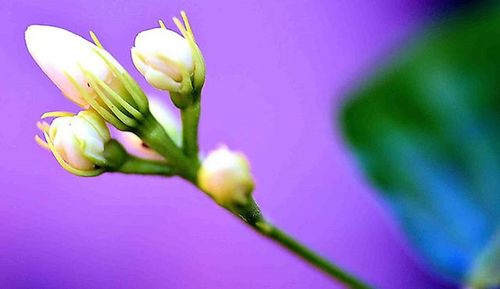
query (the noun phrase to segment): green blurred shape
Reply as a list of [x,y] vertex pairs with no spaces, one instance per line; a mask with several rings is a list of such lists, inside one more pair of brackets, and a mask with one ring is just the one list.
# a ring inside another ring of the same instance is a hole
[[373,183],[415,248],[437,272],[460,283],[474,283],[476,288],[498,288],[500,273],[498,266],[500,245],[493,246],[496,232],[500,235],[500,9],[485,9],[468,12],[452,19],[446,19],[432,26],[394,58],[350,93],[342,110],[341,118],[343,131],[363,170]]

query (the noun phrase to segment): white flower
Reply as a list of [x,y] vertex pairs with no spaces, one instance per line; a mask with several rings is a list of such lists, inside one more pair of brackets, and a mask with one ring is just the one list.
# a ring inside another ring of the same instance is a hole
[[69,79],[67,75],[69,75],[83,88],[91,95],[95,94],[94,89],[90,87],[86,78],[80,67],[83,66],[99,79],[111,86],[120,86],[119,82],[102,58],[95,51],[97,46],[83,38],[62,28],[40,25],[30,25],[25,32],[25,39],[28,50],[36,62],[44,72],[62,92],[66,97],[82,107],[88,108],[89,104],[77,88]]
[[148,30],[139,33],[135,39],[135,45],[131,50],[132,59],[136,67],[139,71],[151,85],[161,90],[169,91],[173,100],[175,105],[181,108],[190,105],[195,98],[198,97],[205,80],[205,67],[203,58],[195,40],[185,13],[181,12],[182,17],[184,21],[184,26],[178,19],[174,17],[174,21],[182,35],[168,29],[161,23],[162,27]]
[[[38,139],[38,141],[51,150],[61,165],[67,170],[78,175],[94,175],[100,173],[99,166],[105,165],[104,148],[105,144],[111,139],[109,130],[104,121],[95,113],[91,111],[83,111],[76,115],[65,114],[65,116],[56,117],[49,126],[47,123],[40,123],[40,127],[44,132],[46,143]],[[50,113],[46,116],[50,116],[63,115],[59,113]]]
[[250,170],[249,164],[245,156],[241,153],[231,151],[225,147],[222,147],[210,153],[207,158],[203,160],[201,167],[198,173],[198,183],[201,189],[213,197],[216,202],[223,206],[229,207],[236,204],[245,204],[253,190],[254,186],[254,182]]

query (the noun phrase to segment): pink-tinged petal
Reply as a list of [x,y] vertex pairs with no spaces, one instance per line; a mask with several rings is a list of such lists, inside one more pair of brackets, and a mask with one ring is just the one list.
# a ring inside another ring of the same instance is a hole
[[25,39],[28,50],[36,62],[44,72],[62,92],[66,97],[82,107],[88,107],[87,103],[79,92],[69,80],[67,74],[74,78],[79,85],[91,93],[93,89],[89,87],[79,65],[83,66],[99,78],[103,80],[109,80],[111,73],[109,69],[102,59],[95,53],[96,45],[77,35],[61,28],[51,26],[37,25],[30,25],[25,33]]

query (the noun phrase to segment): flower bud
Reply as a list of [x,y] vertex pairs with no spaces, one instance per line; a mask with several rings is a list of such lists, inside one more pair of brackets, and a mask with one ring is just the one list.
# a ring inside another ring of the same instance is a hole
[[[159,99],[155,98],[149,97],[149,109],[154,117],[164,129],[165,131],[171,138],[175,144],[180,145],[182,140],[179,121],[177,116],[163,103]],[[164,157],[159,154],[145,144],[138,136],[131,132],[119,132],[118,138],[122,144],[127,150],[131,154],[142,158],[154,160],[165,160]]]
[[132,78],[114,58],[104,49],[93,33],[90,33],[97,45],[96,45],[75,34],[57,27],[38,25],[33,25],[28,27],[25,33],[26,44],[31,55],[47,76],[51,79],[67,98],[86,109],[91,107],[103,118],[121,130],[129,130],[138,125],[138,121],[142,119],[147,111],[148,105],[147,98]]
[[187,40],[175,32],[164,28],[154,28],[140,33],[136,36],[135,45],[131,50],[133,62],[139,71],[151,85],[161,90],[180,91],[182,82],[183,76],[192,74],[194,69],[192,52]]
[[173,18],[175,23],[181,32],[182,36],[175,32],[164,27],[163,22],[161,28],[156,28],[144,31],[137,35],[135,41],[135,46],[131,49],[132,59],[136,67],[151,85],[161,90],[169,91],[173,101],[176,106],[182,108],[191,104],[199,94],[204,82],[205,76],[205,67],[202,55],[195,41],[185,13],[181,12],[182,17],[184,21],[184,26],[177,18]]
[[225,147],[223,147],[211,152],[203,161],[200,169],[198,173],[198,183],[201,189],[213,197],[217,203],[225,207],[230,207],[236,205],[242,205],[246,204],[254,188],[254,183],[249,164],[245,156],[241,153],[231,151]]
[[111,71],[103,60],[94,51],[95,45],[81,37],[66,30],[57,27],[38,25],[30,25],[25,33],[25,39],[28,50],[36,62],[42,70],[54,83],[62,92],[66,97],[82,107],[87,108],[89,107],[88,103],[75,86],[71,82],[65,74],[66,73],[72,76],[78,84],[85,88],[89,93],[93,93],[93,88],[89,87],[84,75],[79,66],[79,62],[83,64],[95,75],[100,79],[109,84],[117,84],[116,80]]
[[93,111],[83,111],[76,115],[72,115],[68,113],[50,113],[46,114],[41,118],[56,116],[50,125],[45,122],[38,123],[45,136],[45,142],[39,138],[36,140],[41,144],[51,150],[58,161],[65,169],[74,174],[82,176],[94,176],[103,172],[101,167],[105,165],[106,161],[103,154],[105,145],[110,139],[110,133],[103,119]]

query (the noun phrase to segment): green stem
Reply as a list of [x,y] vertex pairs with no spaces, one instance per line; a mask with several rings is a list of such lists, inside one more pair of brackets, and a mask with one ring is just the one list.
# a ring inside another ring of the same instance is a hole
[[105,170],[109,172],[119,172],[127,174],[159,175],[164,176],[171,176],[175,175],[175,170],[170,165],[170,164],[163,161],[149,160],[140,158],[130,155],[122,145],[122,144],[114,139],[112,139],[105,144],[103,154],[106,163]]
[[[335,265],[296,240],[269,222],[265,220],[258,206],[252,198],[247,206],[234,208],[225,208],[249,225],[263,236],[268,238],[328,275],[332,278],[352,289],[370,289],[375,288],[366,284],[354,276]],[[171,176],[177,174],[167,163],[141,159],[130,156],[128,160],[123,163],[123,165],[115,170],[124,173],[141,174]],[[185,178],[196,186],[196,178]]]
[[349,288],[354,289],[373,289],[373,288],[354,276],[324,258],[296,240],[266,220],[263,216],[258,206],[252,198],[248,205],[244,207],[229,209],[232,213],[236,215],[253,228],[263,236],[268,238],[296,255],[334,279],[340,282]]
[[158,121],[149,113],[142,122],[140,127],[134,132],[138,136],[150,147],[174,164],[176,164],[183,161],[183,154]]
[[135,132],[147,145],[164,157],[175,170],[175,173],[192,182],[196,182],[196,175],[198,167],[199,167],[198,160],[193,160],[186,157],[181,150],[168,135],[158,121],[151,115],[148,115],[144,120],[139,128]]
[[200,114],[200,101],[198,98],[193,104],[186,107],[181,110],[182,126],[182,144],[183,150],[185,155],[192,159],[197,158],[198,152],[199,151],[198,144],[198,129]]
[[[164,163],[149,161],[131,157],[120,167],[119,171],[126,173],[151,174],[158,174],[167,176],[178,175],[182,177],[198,187],[197,180],[197,172],[200,165],[198,157],[198,125],[200,113],[200,100],[181,110],[183,129],[183,149],[179,149],[157,121],[151,116],[147,117],[136,133],[146,144],[166,158],[171,166],[168,166]],[[341,283],[352,289],[369,289],[373,288],[308,248],[266,220],[252,197],[245,207],[226,208],[264,236],[275,242]]]
[[269,238],[319,269],[331,277],[344,284],[349,288],[356,289],[366,289],[373,288],[363,282],[349,273],[338,267],[305,246],[272,224],[266,221],[261,221],[256,223],[254,227],[260,234]]
[[[247,206],[234,208],[225,208],[229,211],[249,225],[263,236],[268,238],[291,252],[337,281],[352,289],[373,289],[374,287],[368,285],[359,279],[324,258],[296,240],[269,222],[265,220],[258,206],[252,198]],[[147,163],[140,159],[136,159],[128,165],[131,169],[124,173],[139,173],[170,176],[175,173],[163,163],[155,163],[150,161]],[[188,179],[193,185],[197,186],[196,182],[192,181]],[[162,169],[155,166],[166,166]],[[121,168],[119,171],[124,172]]]
[[116,171],[127,174],[155,175],[167,176],[171,176],[175,175],[175,172],[171,166],[165,162],[150,160],[139,158],[133,156],[129,156],[129,157]]

